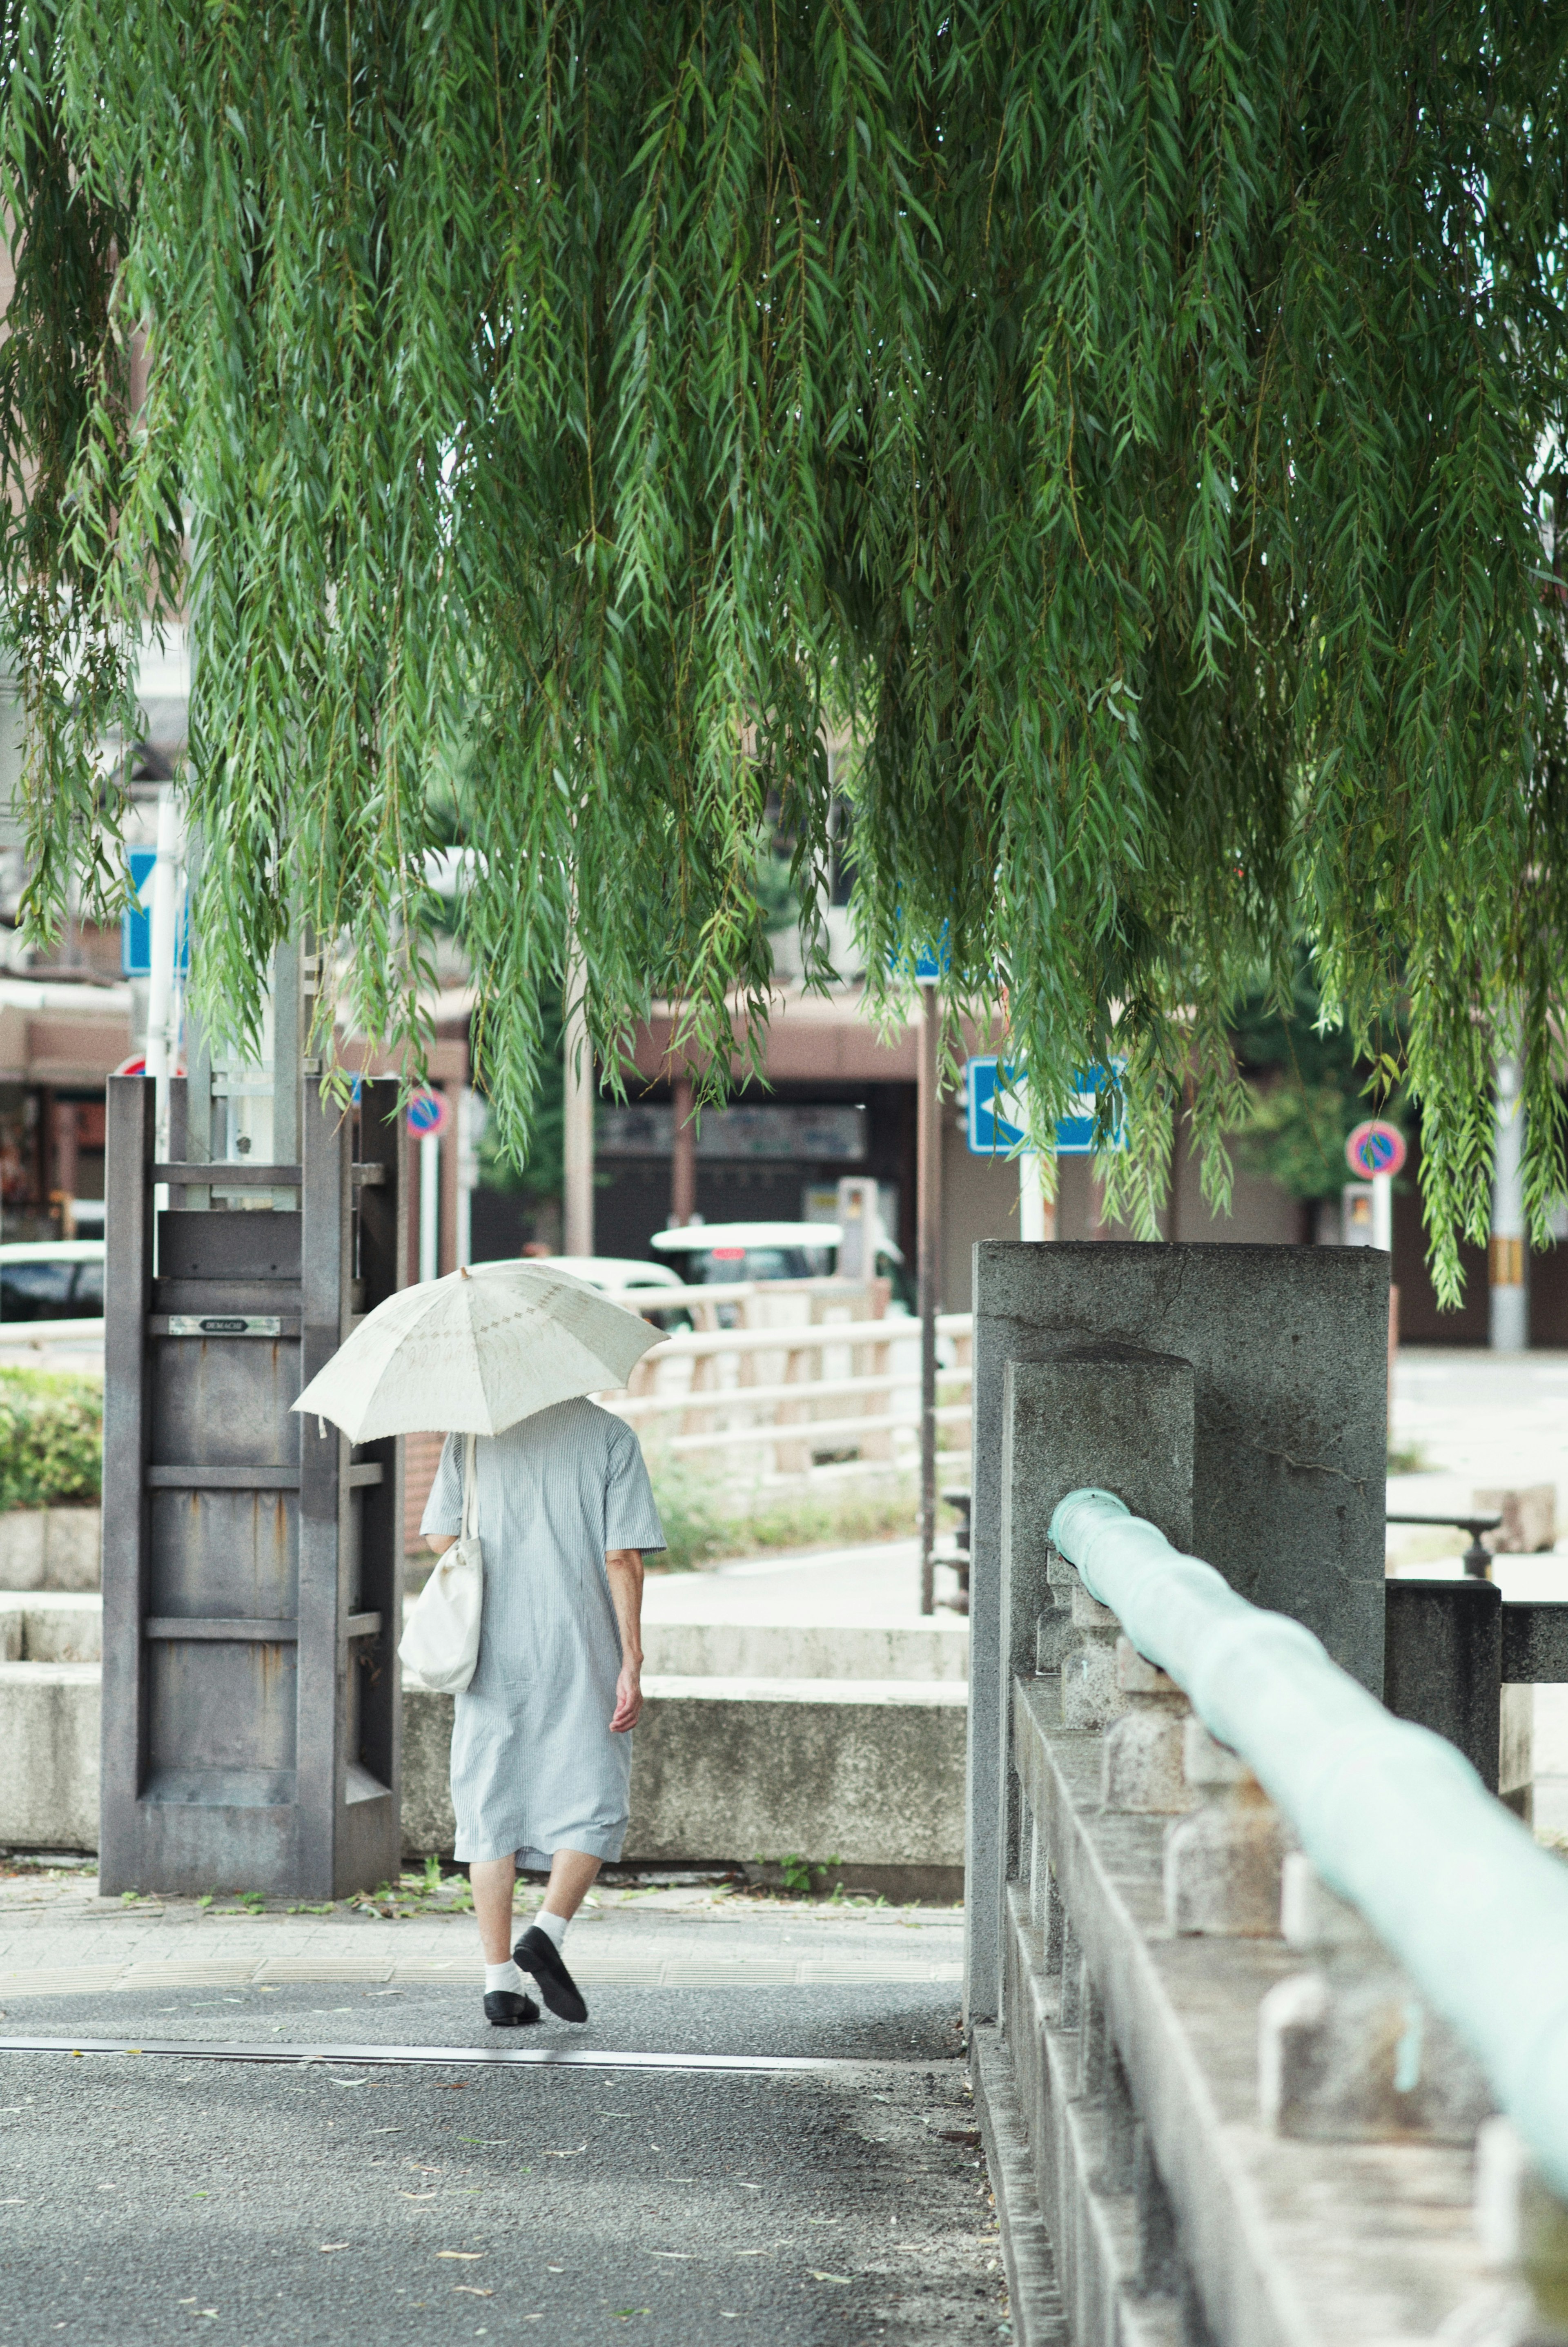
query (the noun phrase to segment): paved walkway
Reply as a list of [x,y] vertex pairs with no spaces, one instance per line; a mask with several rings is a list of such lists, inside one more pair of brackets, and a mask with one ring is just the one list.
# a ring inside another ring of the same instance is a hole
[[[281,1901],[253,1914],[231,1901],[106,1901],[90,1874],[24,1871],[0,1881],[0,2007],[17,1999],[191,1986],[257,1987],[311,1982],[471,1983],[476,1975],[476,1927],[467,1912],[440,1913],[411,1896],[412,1911],[394,1921],[340,1901],[325,1913],[291,1913]],[[899,1983],[940,1986],[955,1997],[961,1976],[961,1920],[956,1910],[785,1901],[735,1896],[721,1885],[599,1891],[572,1928],[571,1965],[582,1983],[656,1986],[699,1981],[711,1985]],[[519,1892],[519,1915],[538,1906],[539,1893]]]
[[[190,2045],[171,2055],[0,2051],[0,2288],[9,2336],[111,2347],[214,2334],[243,2347],[374,2337],[598,2342],[627,2332],[666,2347],[753,2337],[783,2347],[1008,2337],[996,2228],[961,2058],[958,1917],[953,1911],[820,1905],[737,1897],[702,1882],[604,1891],[573,1927],[567,1952],[590,2004],[589,2026],[496,2034],[482,2022],[473,1918],[464,1913],[233,1913],[185,1901],[108,1903],[90,1879],[58,1871],[0,1881],[0,2035]],[[330,2045],[571,2049],[572,2068],[308,2060]],[[617,2055],[698,2051],[734,2065],[705,2072],[627,2068]],[[276,2058],[233,2064],[202,2055],[210,2042],[251,2043]],[[748,2070],[755,2055],[812,2061],[809,2072]]]

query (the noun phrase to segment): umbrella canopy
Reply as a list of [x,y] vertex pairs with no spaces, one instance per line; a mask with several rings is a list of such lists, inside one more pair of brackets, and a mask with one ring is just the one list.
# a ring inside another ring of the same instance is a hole
[[506,1261],[483,1264],[399,1291],[371,1312],[292,1406],[332,1419],[356,1443],[414,1431],[499,1433],[522,1419],[562,1400],[624,1385],[637,1360],[661,1337],[661,1331],[557,1269],[533,1262]]

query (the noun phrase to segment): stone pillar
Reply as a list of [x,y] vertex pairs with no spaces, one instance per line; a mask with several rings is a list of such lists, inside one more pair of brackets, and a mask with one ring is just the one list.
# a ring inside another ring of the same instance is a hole
[[[1057,1499],[1080,1484],[1106,1487],[1215,1568],[1247,1600],[1300,1619],[1360,1683],[1382,1698],[1389,1256],[1370,1249],[1182,1244],[1156,1246],[1109,1240],[1083,1243],[982,1242],[976,1250],[969,1813],[966,1927],[970,2018],[987,2021],[999,2010],[1004,1887],[1009,1870],[1007,1736],[1012,1677],[1063,1655],[1071,1625],[1049,1584],[1047,1528]],[[1177,1389],[1189,1396],[1184,1454],[1171,1442]]]
[[1266,1994],[1259,2011],[1259,2106],[1265,2126],[1284,2136],[1339,2141],[1429,2140],[1468,2146],[1495,2105],[1485,2077],[1443,2022],[1424,2008],[1409,1980],[1359,1915],[1323,1883],[1303,1853],[1287,1853],[1283,1869],[1281,1923],[1286,1945],[1307,1959],[1312,1968],[1280,1982]]
[[[1194,1413],[1191,1368],[1186,1361],[1126,1346],[1082,1345],[1047,1359],[1008,1363],[1003,1384],[999,1472],[999,1634],[988,1656],[971,1654],[970,1740],[971,1809],[967,1868],[968,1991],[971,2020],[991,2020],[1000,2009],[1001,1905],[1013,1861],[1008,1727],[1013,1677],[1034,1675],[1042,1614],[1052,1627],[1056,1608],[1047,1530],[1056,1504],[1070,1490],[1092,1482],[1115,1491],[1132,1511],[1158,1523],[1176,1545],[1188,1546],[1192,1536]],[[1106,1634],[1086,1593],[1072,1587],[1065,1612],[1073,1647]],[[1114,1624],[1098,1676],[1113,1680]],[[1030,1252],[1055,1255],[1063,1250],[1049,1244]],[[1122,1706],[1112,1682],[1113,1711]]]
[[1215,1739],[1194,1714],[1184,1722],[1183,1759],[1185,1783],[1202,1797],[1202,1806],[1170,1829],[1164,1850],[1165,1922],[1173,1933],[1236,1937],[1271,1937],[1280,1930],[1280,1877],[1286,1845],[1284,1824],[1245,1761]]
[[1496,1063],[1495,1088],[1496,1133],[1489,1263],[1490,1346],[1493,1350],[1523,1351],[1529,1343],[1522,1166],[1524,1122],[1518,1062],[1505,1054]]

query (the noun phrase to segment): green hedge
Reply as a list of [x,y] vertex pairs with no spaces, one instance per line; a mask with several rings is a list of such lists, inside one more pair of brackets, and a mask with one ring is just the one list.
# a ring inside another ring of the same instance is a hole
[[23,1369],[0,1369],[0,1511],[73,1504],[96,1504],[100,1498],[103,1406],[102,1386],[93,1378]]

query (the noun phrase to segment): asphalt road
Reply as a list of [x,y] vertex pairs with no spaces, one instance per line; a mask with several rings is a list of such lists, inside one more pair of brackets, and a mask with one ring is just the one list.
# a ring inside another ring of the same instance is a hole
[[[113,2347],[213,2335],[238,2347],[368,2340],[738,2342],[750,2337],[784,2347],[1006,2338],[999,2246],[962,2065],[952,1989],[949,1987],[597,1988],[586,2031],[549,2022],[526,2040],[616,2049],[829,2056],[845,2067],[815,2074],[644,2073],[626,2069],[230,2064],[171,2057],[0,2054],[0,2327],[8,2340]],[[439,2045],[493,2043],[473,1986],[366,1990],[357,1985],[6,1999],[3,2034]]]

